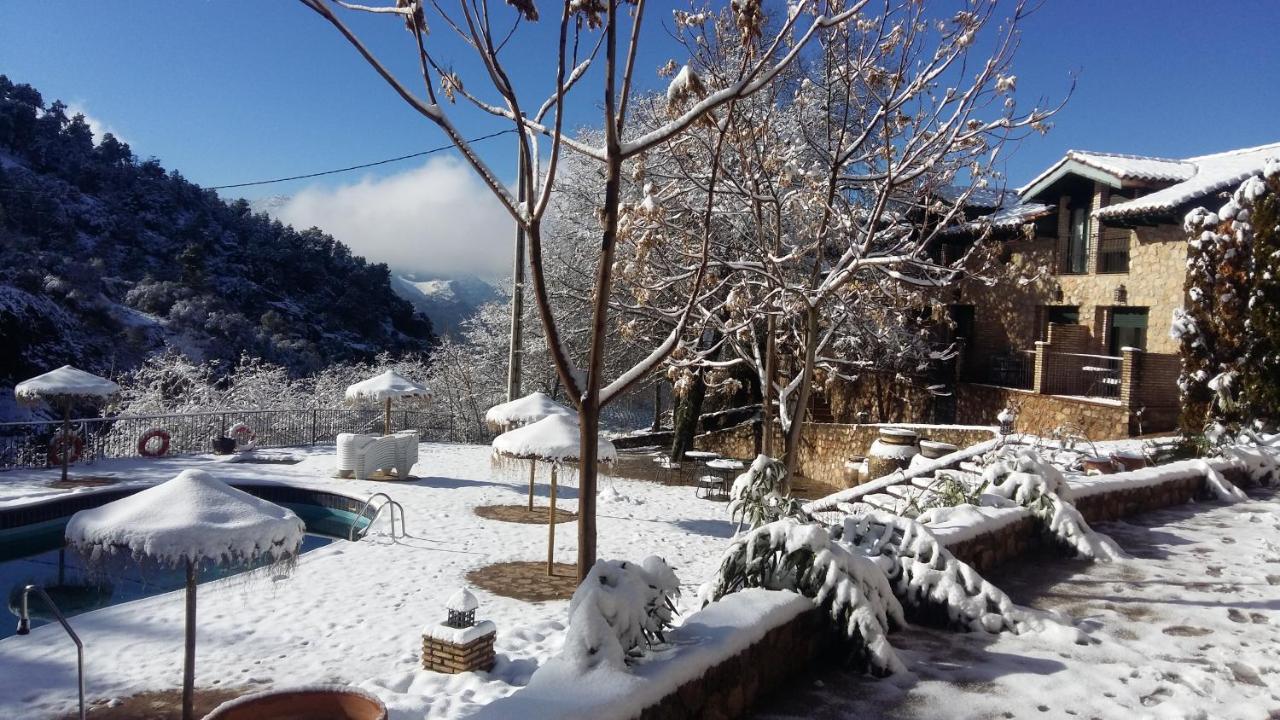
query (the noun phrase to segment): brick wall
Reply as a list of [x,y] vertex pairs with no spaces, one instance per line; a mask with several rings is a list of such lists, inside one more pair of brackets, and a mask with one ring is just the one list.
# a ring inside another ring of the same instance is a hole
[[986,385],[959,383],[956,388],[956,422],[967,424],[991,423],[1003,408],[1015,405],[1019,408],[1014,428],[1018,432],[1044,434],[1061,425],[1068,424],[1078,426],[1093,440],[1130,437],[1130,411],[1116,401],[1090,400],[1038,394],[1033,392]]

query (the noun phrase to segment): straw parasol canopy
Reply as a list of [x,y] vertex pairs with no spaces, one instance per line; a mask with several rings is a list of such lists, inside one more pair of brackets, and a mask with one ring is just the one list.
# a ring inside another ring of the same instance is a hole
[[166,482],[97,508],[81,511],[72,516],[65,530],[67,545],[85,554],[92,563],[104,565],[114,558],[129,558],[166,567],[186,568],[186,622],[183,703],[183,720],[192,719],[196,605],[196,579],[201,566],[254,567],[265,565],[288,565],[295,560],[305,534],[305,524],[291,511],[238,490],[199,470],[187,470]]
[[546,394],[536,391],[520,398],[494,406],[487,411],[485,417],[486,424],[493,432],[503,432],[538,421],[546,417],[557,415],[572,418],[576,421],[577,415],[572,409],[554,401]]
[[[547,569],[548,575],[553,574],[556,500],[557,492],[557,472],[562,463],[578,461],[580,453],[580,437],[577,417],[556,414],[500,435],[492,441],[495,457],[531,461],[529,499],[529,507],[532,511],[534,475],[533,470],[538,461],[551,463]],[[616,448],[606,439],[600,439],[597,434],[597,446],[598,462],[611,463],[617,459]]]
[[425,386],[407,379],[392,370],[388,370],[378,375],[352,385],[346,389],[345,396],[348,401],[370,400],[384,402],[384,434],[390,434],[391,403],[394,398],[417,397],[428,399],[432,397],[431,391]]
[[62,433],[55,440],[60,446],[62,482],[67,480],[70,449],[66,446],[71,442],[70,417],[72,406],[79,402],[103,402],[119,392],[120,386],[109,380],[68,365],[18,383],[14,389],[15,399],[21,404],[32,406],[46,403],[62,410],[63,418]]

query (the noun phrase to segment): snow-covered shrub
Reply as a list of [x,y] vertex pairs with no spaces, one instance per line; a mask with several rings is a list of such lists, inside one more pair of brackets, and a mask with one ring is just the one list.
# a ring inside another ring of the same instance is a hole
[[964,630],[993,632],[1008,631],[1017,633],[1043,630],[1051,623],[1061,624],[1053,616],[1017,605],[1001,590],[987,581],[969,565],[957,559],[919,522],[886,513],[873,513],[846,517],[843,525],[832,532],[835,538],[858,549],[862,554],[872,559],[886,572],[897,598],[913,617]]
[[675,610],[674,599],[680,596],[679,581],[672,568],[660,557],[650,556],[639,564],[623,561],[598,560],[574,594],[569,604],[569,621],[561,657],[573,664],[578,671],[585,672],[602,664],[619,668],[642,653],[644,648],[665,640],[663,634],[670,626]]
[[732,518],[740,527],[744,522],[752,529],[798,513],[800,503],[789,495],[782,492],[787,473],[785,463],[761,453],[746,471],[738,476],[731,487],[729,509]]
[[1012,456],[995,462],[984,469],[983,478],[987,485],[987,494],[1006,499],[1029,509],[1042,524],[1043,529],[1060,543],[1082,555],[1097,560],[1124,559],[1125,554],[1109,537],[1093,531],[1078,510],[1063,495],[1066,489],[1065,478],[1057,468],[1045,461],[1033,450],[1022,448],[1013,450]]
[[904,667],[886,637],[890,629],[905,625],[902,607],[896,598],[885,571],[861,552],[846,544],[837,542],[829,528],[817,523],[803,523],[794,518],[786,518],[758,528],[735,539],[725,554],[716,576],[701,592],[704,604],[747,587],[794,591],[812,599],[830,618],[846,639],[851,662],[877,675],[901,671]]

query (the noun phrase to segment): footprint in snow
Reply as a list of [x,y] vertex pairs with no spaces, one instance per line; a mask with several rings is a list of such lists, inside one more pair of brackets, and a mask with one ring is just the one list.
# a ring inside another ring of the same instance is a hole
[[1228,617],[1231,621],[1244,624],[1250,622],[1248,617],[1243,612],[1236,608],[1230,608],[1228,611]]
[[1167,627],[1162,630],[1163,634],[1180,637],[1197,637],[1213,633],[1211,629],[1185,625],[1176,625]]

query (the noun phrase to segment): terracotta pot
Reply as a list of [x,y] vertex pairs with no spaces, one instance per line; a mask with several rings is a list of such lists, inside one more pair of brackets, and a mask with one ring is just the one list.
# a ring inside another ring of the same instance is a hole
[[1112,453],[1110,457],[1112,462],[1120,467],[1124,471],[1131,471],[1141,469],[1147,467],[1147,462],[1144,456],[1134,453],[1122,453]]
[[322,687],[272,691],[247,696],[222,704],[203,720],[387,720],[388,715],[385,705],[374,696],[356,689],[338,686],[330,688]]
[[936,441],[924,440],[919,441],[920,453],[927,459],[936,459],[957,451],[959,449],[955,445]]
[[1082,461],[1083,469],[1087,472],[1095,472],[1101,474],[1111,474],[1117,471],[1115,466],[1110,458],[1096,457],[1085,457]]

